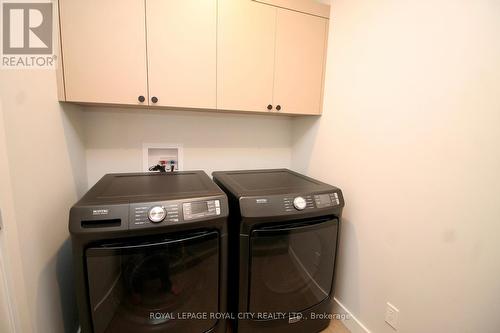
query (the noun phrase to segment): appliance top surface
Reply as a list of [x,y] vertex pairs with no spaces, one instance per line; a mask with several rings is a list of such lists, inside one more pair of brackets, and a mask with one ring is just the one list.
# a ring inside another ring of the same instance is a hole
[[230,191],[234,195],[238,197],[245,196],[262,195],[283,194],[303,192],[326,191],[336,189],[334,187],[316,180],[287,169],[274,169],[270,170],[259,170],[239,171],[217,172],[213,173],[214,178]]
[[80,200],[79,204],[93,204],[126,203],[168,200],[186,198],[201,197],[219,195],[224,194],[211,180],[204,171],[190,171],[188,172],[158,173],[140,173],[118,174],[110,174],[106,175]]

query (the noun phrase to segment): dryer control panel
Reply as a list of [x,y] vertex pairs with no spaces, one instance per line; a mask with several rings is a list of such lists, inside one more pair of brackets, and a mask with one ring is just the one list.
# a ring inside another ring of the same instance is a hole
[[247,217],[266,217],[287,215],[297,215],[318,212],[324,212],[328,210],[335,211],[342,208],[344,204],[341,191],[321,193],[298,193],[286,195],[276,195],[253,197],[241,197],[240,202],[242,216]]
[[283,198],[283,207],[286,212],[300,211],[310,209],[321,208],[325,208],[332,207],[340,205],[340,201],[339,196],[337,192],[331,192],[333,193],[317,194],[310,194],[295,196],[288,196]]

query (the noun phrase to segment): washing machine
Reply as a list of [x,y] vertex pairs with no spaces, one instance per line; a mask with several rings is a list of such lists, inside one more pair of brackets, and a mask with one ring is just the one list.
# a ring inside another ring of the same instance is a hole
[[202,171],[193,172],[112,174],[105,176],[77,203],[71,208],[69,223],[74,255],[76,288],[81,328],[83,333],[142,333],[163,332],[226,333],[226,320],[218,314],[227,312],[227,231],[228,201],[223,191]]
[[228,194],[230,211],[229,225],[229,310],[235,319],[232,323],[235,330],[240,333],[254,332],[269,333],[298,333],[319,332],[329,325],[333,305],[335,265],[339,236],[339,230],[344,200],[341,189],[286,169],[266,170],[213,172],[213,180]]

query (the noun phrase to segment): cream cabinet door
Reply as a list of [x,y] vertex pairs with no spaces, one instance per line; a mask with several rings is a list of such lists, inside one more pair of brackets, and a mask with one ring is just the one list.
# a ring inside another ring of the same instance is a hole
[[150,105],[176,107],[216,109],[216,54],[217,22],[217,0],[146,0],[147,43],[148,53],[148,72],[150,100]]
[[274,87],[274,104],[282,113],[301,114],[321,114],[322,105],[323,79],[324,74],[328,20],[320,17],[305,14],[278,8],[276,34],[276,53]]
[[274,62],[276,16],[277,8],[247,0],[219,0],[218,23],[217,102],[217,108],[223,110],[257,111],[268,112],[267,106],[272,104],[273,90]]
[[119,104],[140,105],[139,96],[144,96],[147,100],[147,79],[145,13],[144,0],[75,0],[60,1],[61,33],[62,43],[66,101]]

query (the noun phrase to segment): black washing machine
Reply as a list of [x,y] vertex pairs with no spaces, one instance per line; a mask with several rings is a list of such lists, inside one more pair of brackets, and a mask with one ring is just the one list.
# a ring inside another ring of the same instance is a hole
[[284,332],[293,333],[319,332],[328,326],[333,304],[335,267],[340,222],[344,201],[341,190],[337,188],[286,169],[270,170],[219,172],[213,172],[214,181],[228,194],[230,208],[229,227],[229,309],[236,319],[233,323],[238,332],[243,333],[251,332],[274,333]]
[[162,332],[225,333],[227,324],[217,314],[227,312],[227,227],[228,205],[226,196],[203,171],[154,174],[110,174],[105,176],[71,209],[69,227],[72,238],[76,276],[76,287],[82,333],[143,333]]

